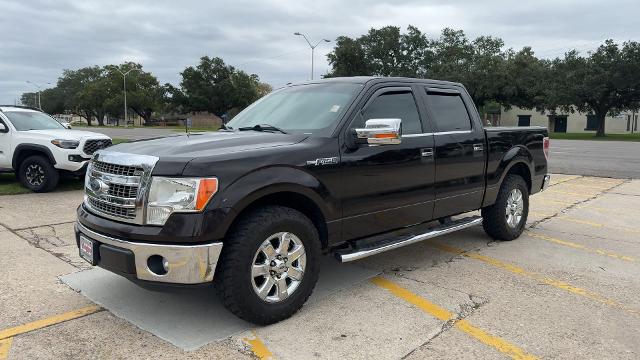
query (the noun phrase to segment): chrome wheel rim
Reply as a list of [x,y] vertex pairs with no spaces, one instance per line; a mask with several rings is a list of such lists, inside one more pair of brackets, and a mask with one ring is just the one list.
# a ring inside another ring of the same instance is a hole
[[44,170],[42,166],[38,164],[31,164],[27,166],[25,176],[29,184],[35,186],[39,186],[43,184],[45,179],[45,174]]
[[524,200],[523,195],[520,189],[513,189],[509,194],[507,201],[506,208],[506,221],[508,225],[512,228],[516,228],[520,223],[522,219],[523,215],[524,205]]
[[253,259],[251,271],[251,279],[253,288],[256,294],[264,301],[270,303],[275,303],[283,301],[292,295],[298,288],[303,278],[306,265],[306,254],[304,246],[301,240],[295,235],[289,232],[279,232],[268,237],[259,247]]

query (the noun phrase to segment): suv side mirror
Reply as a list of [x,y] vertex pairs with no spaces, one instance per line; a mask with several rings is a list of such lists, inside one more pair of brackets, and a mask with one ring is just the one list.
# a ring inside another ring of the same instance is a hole
[[4,125],[6,124],[0,123],[0,133],[6,133],[8,132],[8,128]]
[[384,145],[401,144],[401,119],[397,118],[390,118],[388,119],[370,119],[365,122],[365,127],[355,129],[355,134],[358,140],[365,140],[367,144]]

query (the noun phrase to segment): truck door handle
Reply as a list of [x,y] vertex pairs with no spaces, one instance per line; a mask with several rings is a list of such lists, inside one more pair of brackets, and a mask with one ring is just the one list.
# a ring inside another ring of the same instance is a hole
[[421,149],[421,156],[424,157],[433,157],[434,152],[433,149],[434,148],[423,148],[425,149]]
[[474,144],[473,147],[473,151],[476,152],[482,152],[484,149],[483,144]]

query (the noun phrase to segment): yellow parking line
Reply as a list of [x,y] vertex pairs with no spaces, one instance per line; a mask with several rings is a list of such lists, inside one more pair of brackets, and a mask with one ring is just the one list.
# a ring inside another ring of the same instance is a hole
[[594,227],[601,228],[605,228],[627,232],[632,233],[639,233],[640,235],[640,230],[630,228],[621,226],[609,226],[605,224],[579,219],[566,216],[558,216],[558,218],[568,221],[577,223]]
[[0,340],[10,338],[14,336],[26,333],[46,327],[95,313],[102,310],[102,308],[96,305],[92,305],[80,309],[57,315],[18,326],[0,331]]
[[464,256],[481,261],[494,267],[516,274],[521,275],[568,292],[572,294],[584,297],[612,307],[624,310],[635,315],[640,315],[640,311],[626,306],[612,299],[606,297],[590,290],[574,286],[568,283],[550,278],[538,273],[531,272],[512,264],[473,252],[465,252],[464,250],[444,245],[431,242],[430,245],[442,251]]
[[9,352],[12,342],[13,337],[8,337],[10,338],[0,340],[0,360],[4,360],[8,358]]
[[591,197],[597,194],[597,192],[593,193],[580,193],[564,191],[556,190],[548,190],[544,192],[547,193],[549,193],[567,195],[574,196],[578,196],[585,197],[583,196],[590,197]]
[[[371,279],[374,284],[389,291],[394,295],[410,303],[425,312],[443,321],[451,321],[456,319],[455,315],[449,311],[415,294],[393,282],[382,277],[377,276]],[[510,343],[499,337],[492,335],[481,329],[474,326],[466,320],[462,319],[454,322],[454,326],[460,330],[486,345],[490,346],[513,359],[537,359],[537,357],[527,353],[519,347]]]
[[550,187],[551,186],[559,184],[573,180],[581,178],[583,176],[575,176],[577,177],[572,177],[559,180],[554,180],[550,183]]
[[248,344],[251,350],[256,357],[262,360],[274,359],[274,356],[261,339],[257,335],[254,330],[253,332],[252,330],[253,338],[243,338],[243,341]]
[[636,262],[636,258],[624,255],[620,255],[615,253],[600,249],[591,248],[581,244],[575,243],[565,240],[556,238],[533,232],[527,231],[528,236],[540,239],[561,245],[572,248],[579,249],[584,251],[601,255],[622,260],[632,262]]

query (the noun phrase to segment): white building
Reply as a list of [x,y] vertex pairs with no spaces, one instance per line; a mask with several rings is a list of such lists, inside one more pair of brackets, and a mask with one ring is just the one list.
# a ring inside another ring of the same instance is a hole
[[[503,107],[500,119],[500,125],[505,126],[543,126],[548,128],[550,132],[578,133],[593,132],[597,131],[597,119],[592,115],[581,113],[565,113],[557,111],[555,115],[547,111],[541,113],[535,110],[527,110],[513,107],[506,111]],[[632,133],[637,133],[639,128],[639,112],[623,112],[616,116],[607,116],[605,119],[605,133],[617,134]]]

